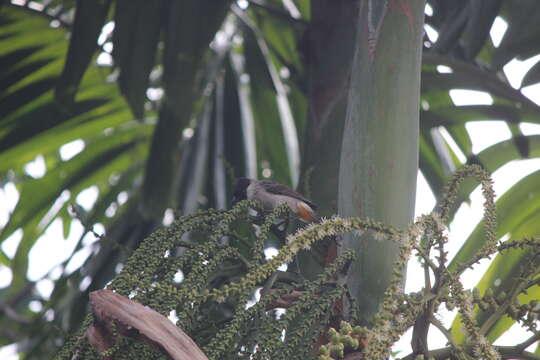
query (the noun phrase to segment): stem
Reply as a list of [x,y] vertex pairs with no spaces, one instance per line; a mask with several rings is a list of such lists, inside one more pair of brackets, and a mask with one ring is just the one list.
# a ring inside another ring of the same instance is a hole
[[451,334],[438,319],[433,316],[431,316],[430,321],[446,338],[448,342],[452,347],[457,348],[457,344],[454,341]]
[[540,340],[540,332],[538,332],[522,343],[517,345],[516,348],[523,352],[524,350],[536,342]]
[[429,266],[436,275],[440,270],[439,268],[429,257],[421,248],[415,245],[414,248],[422,258],[425,262],[425,264]]

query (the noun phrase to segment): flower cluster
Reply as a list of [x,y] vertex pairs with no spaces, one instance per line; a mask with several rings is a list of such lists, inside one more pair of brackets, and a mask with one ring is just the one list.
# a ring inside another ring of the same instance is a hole
[[[176,314],[176,324],[198,343],[210,359],[307,359],[317,357],[322,360],[341,359],[351,353],[357,353],[366,359],[382,359],[387,357],[392,346],[408,328],[413,327],[413,352],[406,360],[426,358],[435,353],[427,350],[427,329],[434,324],[448,339],[449,347],[436,353],[463,359],[473,357],[494,360],[500,358],[500,351],[509,351],[491,345],[486,338],[488,328],[504,314],[523,323],[535,333],[539,310],[538,301],[517,301],[532,287],[538,285],[538,257],[523,258],[523,270],[509,293],[465,290],[459,279],[461,273],[486,257],[510,251],[540,250],[540,242],[534,238],[497,244],[495,230],[496,221],[493,190],[489,176],[479,166],[470,166],[457,171],[447,188],[447,193],[435,211],[421,217],[403,231],[370,219],[331,217],[308,225],[285,237],[276,236],[283,243],[274,257],[265,260],[264,248],[276,230],[278,222],[288,217],[288,206],[281,205],[268,214],[260,211],[256,218],[248,215],[248,209],[260,209],[259,204],[243,200],[229,210],[207,210],[179,218],[170,225],[152,233],[127,260],[120,274],[110,283],[109,288],[144,304],[165,315]],[[350,265],[355,259],[354,251],[341,248],[335,258],[311,281],[293,272],[279,270],[282,265],[291,263],[300,251],[312,249],[313,245],[330,238],[334,239],[345,233],[361,234],[360,241],[367,237],[396,244],[397,253],[391,280],[378,311],[369,324],[360,324],[356,300],[349,292],[346,279]],[[455,199],[459,196],[459,184],[467,177],[473,177],[480,181],[484,197],[484,226],[486,235],[473,257],[452,267],[448,263],[446,247],[448,241],[446,225]],[[101,358],[88,346],[83,333],[92,320],[88,315],[80,332],[68,341],[59,355],[60,359],[82,358],[87,359]],[[467,343],[457,345],[450,333],[436,318],[437,311],[443,303],[449,308],[458,307],[460,324],[467,335]],[[403,283],[406,264],[414,253],[425,269],[425,288],[416,293],[403,294]],[[158,352],[131,339],[123,339],[104,355],[112,356],[116,354],[135,359],[153,359],[161,356]],[[484,311],[489,320],[479,327],[477,311]],[[525,347],[539,340],[533,337],[514,350],[523,352]]]

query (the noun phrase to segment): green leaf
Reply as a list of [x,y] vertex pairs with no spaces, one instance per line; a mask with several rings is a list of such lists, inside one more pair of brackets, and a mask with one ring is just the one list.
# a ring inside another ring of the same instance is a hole
[[17,247],[16,253],[11,261],[11,268],[13,277],[9,287],[8,297],[18,293],[28,281],[26,277],[28,268],[28,255],[32,247],[40,236],[52,222],[55,217],[49,217],[48,221],[44,224],[41,224],[41,220],[48,213],[48,208],[44,208],[39,210],[31,220],[25,223],[22,229],[23,231],[23,236]]
[[77,0],[75,15],[68,53],[63,71],[56,88],[56,98],[59,103],[67,109],[73,101],[81,80],[97,49],[97,40],[105,22],[111,0],[97,0],[93,1]]
[[540,82],[540,61],[537,62],[537,63],[533,65],[525,75],[523,78],[521,85],[522,88]]
[[470,2],[462,0],[450,2],[434,2],[430,5],[435,6],[435,17],[432,23],[434,25],[439,25],[439,29],[443,29],[433,47],[438,53],[448,53],[456,47],[467,22]]
[[[270,52],[261,32],[247,17],[244,13],[236,10],[236,13],[250,31],[245,32],[246,69],[252,78],[261,79],[256,82],[250,82],[250,87],[252,91],[254,104],[253,108],[256,122],[258,123],[257,129],[261,128],[264,139],[258,134],[258,146],[268,142],[268,147],[260,150],[270,153],[271,159],[261,158],[262,153],[258,155],[261,160],[269,160],[272,168],[283,178],[275,177],[280,181],[291,184],[295,188],[298,180],[299,164],[299,148],[297,131],[286,91],[276,68],[270,56]],[[285,151],[286,162],[278,160],[276,152],[279,145],[279,151]],[[280,119],[281,129],[274,126],[270,128],[273,119]],[[281,140],[285,143],[280,147],[278,142],[273,144],[269,142]],[[288,170],[280,170],[278,166],[287,166]],[[272,116],[268,112],[275,108],[276,113]]]
[[173,114],[177,117],[183,127],[187,122],[191,113],[191,108],[195,95],[194,86],[195,76],[202,64],[201,59],[208,50],[208,45],[223,22],[230,1],[222,0],[187,0],[172,2],[167,14],[164,62],[164,79],[165,87]]
[[[295,71],[300,70],[303,66],[301,61],[300,54],[297,49],[299,39],[304,30],[303,26],[296,29],[288,24],[290,23],[282,18],[273,16],[266,16],[266,14],[261,8],[250,8],[250,13],[253,20],[253,25],[256,25],[257,30],[264,39],[272,54],[277,54],[278,58],[283,61],[282,65],[296,69]],[[278,61],[273,58],[273,62],[278,66]]]
[[[0,171],[21,167],[40,153],[48,153],[71,141],[82,138],[84,139],[93,136],[106,129],[118,126],[127,122],[130,120],[126,111],[118,112],[121,108],[116,104],[106,104],[97,108],[91,108],[90,105],[98,105],[97,101],[83,106],[90,111],[81,113],[79,116],[69,117],[63,124],[55,125],[38,133],[34,131],[26,132],[27,127],[21,128],[13,136],[17,135],[19,139],[17,143],[10,139],[8,143],[1,141],[0,147],[4,149],[0,152]],[[44,114],[48,117],[52,114],[43,109],[42,112],[35,113],[21,119],[21,122],[28,120],[29,122],[33,115]],[[105,112],[101,117],[100,112]]]
[[202,69],[203,63],[201,59],[209,49],[209,44],[225,17],[230,1],[222,0],[188,0],[186,1],[172,1],[168,12],[165,41],[164,64],[164,81],[167,100],[161,109],[159,119],[154,134],[145,174],[142,201],[146,216],[160,218],[166,207],[170,205],[174,175],[179,165],[178,143],[181,138],[182,130],[191,119],[197,94],[196,89],[196,73]]
[[[255,129],[257,140],[257,156],[259,164],[263,161],[268,161],[273,173],[273,176],[276,180],[290,185],[292,180],[289,170],[289,160],[283,132],[281,127],[280,118],[280,114],[277,103],[277,96],[264,56],[259,47],[256,40],[253,36],[247,36],[245,40],[246,70],[251,79],[258,79],[258,82],[250,82],[249,86]],[[261,166],[259,165],[257,174],[260,177]]]
[[3,97],[0,102],[1,107],[0,115],[4,118],[12,112],[18,109],[33,99],[37,98],[48,92],[56,83],[56,78],[53,77],[33,82],[24,87],[13,92],[8,96]]
[[529,115],[527,111],[514,106],[504,105],[470,105],[466,106],[447,106],[433,107],[428,111],[421,111],[421,127],[451,126],[456,125],[463,125],[470,121],[486,121],[501,120],[511,122],[518,122],[521,117],[527,117],[529,122],[531,120],[538,122],[539,120],[533,116]]
[[184,175],[181,180],[178,192],[178,206],[182,211],[183,214],[191,214],[198,208],[200,196],[203,193],[205,181],[209,176],[208,172],[210,132],[213,122],[212,115],[213,101],[208,101],[202,113],[194,136],[190,139],[186,149],[183,155],[181,170]]
[[475,68],[468,65],[466,71],[460,71],[456,68],[453,73],[422,73],[422,92],[439,91],[445,91],[453,89],[467,89],[487,92],[495,96],[498,96],[508,100],[517,102],[535,108],[539,108],[536,104],[526,97],[519,91],[513,88],[508,84],[503,82],[497,78],[495,74],[488,73]]
[[[2,85],[2,94],[13,85],[22,79],[33,73],[37,72],[55,60],[52,58],[33,61],[32,63],[21,65],[21,63],[33,53],[39,50],[39,47],[24,49],[5,54],[0,57],[0,66],[2,67],[3,71],[0,77],[0,82]],[[14,64],[19,65],[15,68],[11,68]],[[12,62],[13,60],[13,64],[9,64]]]
[[431,135],[429,131],[422,131],[419,140],[419,167],[431,189],[436,197],[441,196],[445,183],[447,175],[438,157]]
[[[105,137],[87,146],[85,150],[70,160],[59,164],[56,168],[49,170],[44,177],[37,179],[31,179],[24,183],[20,191],[21,197],[8,222],[0,234],[0,242],[29,220],[33,218],[36,213],[50,206],[53,202],[62,192],[88,177],[95,171],[135,145],[139,128],[116,136]],[[41,189],[47,189],[46,193]]]
[[213,155],[211,156],[212,168],[212,177],[209,176],[208,179],[212,187],[213,199],[213,208],[218,209],[226,209],[228,204],[227,197],[228,190],[227,181],[227,175],[225,163],[225,115],[224,111],[225,103],[225,81],[224,76],[220,76],[216,81],[216,86],[214,94],[215,102],[215,110],[213,114],[214,118],[213,145]]
[[[467,130],[466,129],[465,125],[455,125],[446,128],[448,132],[463,154],[467,157],[472,156],[472,141]],[[453,149],[449,145],[449,149],[454,156],[454,164],[458,167],[462,164],[454,153]]]
[[[18,50],[28,51],[28,49],[64,40],[65,31],[51,28],[48,19],[40,16],[28,16],[23,9],[9,6],[0,13],[0,40],[3,44],[0,52],[5,53],[14,52]],[[39,32],[40,36],[23,36],[26,34],[34,34],[34,32]]]
[[116,0],[115,27],[113,35],[113,56],[116,64],[120,69],[119,84],[122,91],[137,118],[142,118],[144,113],[144,106],[146,98],[146,92],[149,85],[149,76],[154,65],[159,39],[165,16],[164,9],[165,5],[163,0],[148,1],[144,0]]
[[0,264],[3,265],[10,267],[11,263],[11,262],[10,258],[6,255],[4,251],[0,249]]
[[521,60],[534,55],[540,52],[540,30],[536,23],[540,15],[540,3],[535,0],[507,0],[504,2],[503,15],[509,26],[499,46],[495,51],[493,57],[493,66],[497,69],[501,68],[509,61],[516,57]]
[[[231,72],[234,72],[236,83],[236,88],[239,118],[241,120],[236,132],[241,133],[242,152],[244,161],[243,171],[240,174],[245,177],[256,178],[258,173],[257,150],[257,138],[255,132],[253,109],[249,94],[249,86],[243,82],[241,76],[244,72],[244,65],[242,55],[232,53],[230,57]],[[229,132],[228,138],[236,138],[238,135],[233,132]],[[228,84],[232,84],[231,80]],[[234,107],[232,110],[236,110]]]
[[[18,117],[14,126],[10,128],[8,133],[2,139],[0,146],[0,151],[5,151],[27,141],[40,133],[55,127],[71,119],[70,115],[58,111],[54,104],[50,103],[39,108],[27,115]],[[105,103],[97,99],[90,101],[83,101],[79,102],[74,106],[75,110],[74,116],[81,115]],[[35,123],[35,118],[39,118],[42,122]],[[10,161],[16,161],[20,163],[19,159],[13,159]]]
[[[225,69],[224,112],[224,118],[227,125],[224,129],[225,143],[225,158],[226,164],[230,166],[234,172],[233,177],[244,176],[249,174],[244,170],[247,169],[246,159],[247,155],[246,153],[245,141],[247,140],[245,130],[242,125],[245,119],[240,108],[241,104],[239,98],[241,90],[238,84],[239,79],[235,78],[236,74],[232,68],[229,60],[232,57],[230,55],[227,60]],[[235,184],[229,183],[236,179],[229,179],[228,188],[232,188]],[[253,138],[251,141],[255,141]],[[256,169],[256,163],[254,169]]]
[[60,217],[62,221],[63,230],[63,234],[64,238],[68,238],[71,228],[72,221],[72,217],[69,213],[66,206],[60,212]]
[[[2,117],[0,121],[0,171],[11,169],[18,171],[38,154],[48,154],[68,142],[81,138],[86,138],[100,134],[103,130],[117,126],[130,120],[129,114],[114,84],[105,83],[104,74],[94,66],[90,67],[81,83],[77,102],[70,113],[59,111],[54,101],[52,88],[62,69],[62,64],[67,51],[66,32],[63,28],[51,28],[49,19],[45,16],[28,16],[28,12],[16,7],[7,7],[0,15],[0,20],[4,25],[0,31],[8,31],[6,37],[0,37],[0,62],[6,65],[0,85],[0,98]],[[39,37],[33,34],[40,33]]]
[[502,0],[478,0],[469,3],[469,18],[466,26],[463,32],[462,37],[465,59],[470,60],[475,58],[486,42],[489,37],[489,35],[494,19],[498,14],[502,4]]
[[308,0],[294,0],[294,2],[302,15],[302,19],[309,20],[311,16],[311,2]]

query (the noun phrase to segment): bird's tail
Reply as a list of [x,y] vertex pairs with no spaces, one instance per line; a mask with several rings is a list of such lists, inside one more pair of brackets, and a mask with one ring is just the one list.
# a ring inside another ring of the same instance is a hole
[[307,222],[319,222],[321,219],[317,216],[312,208],[308,205],[302,202],[298,202],[300,203],[297,203],[297,212],[298,216],[302,221]]

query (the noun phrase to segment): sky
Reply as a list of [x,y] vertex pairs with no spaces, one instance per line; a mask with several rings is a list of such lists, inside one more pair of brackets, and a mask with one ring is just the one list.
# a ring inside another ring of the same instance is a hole
[[[70,256],[84,229],[78,221],[74,219],[68,239],[63,239],[61,221],[54,221],[32,249],[30,253],[28,276],[30,280],[40,280],[36,289],[46,298],[50,296],[53,286],[53,281],[63,273],[58,265]],[[454,255],[482,217],[482,197],[478,188],[472,193],[470,205],[463,203],[449,229],[449,254],[450,258]],[[477,153],[493,144],[510,138],[511,134],[506,125],[500,121],[469,122],[466,127],[473,140],[473,152]],[[511,162],[492,174],[496,194],[502,194],[524,176],[540,169],[540,159],[530,159]],[[450,95],[455,105],[491,104],[493,100],[489,94],[482,92],[456,89],[451,91]],[[419,172],[418,179],[415,216],[430,212],[435,204],[435,200],[423,176]],[[525,61],[513,60],[503,68],[512,86],[518,88],[527,70],[539,60],[540,55]],[[0,208],[0,227],[5,224],[18,199],[18,194],[13,184],[7,183],[0,191],[0,204],[8,204]],[[64,270],[69,273],[77,269],[95,249],[95,238],[91,233],[85,236],[83,248],[76,253]],[[423,271],[414,257],[408,264],[406,292],[420,290],[423,285]],[[489,265],[489,261],[483,261],[472,271],[465,272],[462,277],[465,288],[473,288]],[[515,344],[517,339],[524,339],[526,335],[521,328],[515,326],[495,343],[501,345]],[[97,198],[97,188],[93,187],[86,190],[78,195],[77,202],[89,210]],[[78,140],[61,147],[60,154],[65,161],[84,149],[84,143]],[[14,254],[23,233],[19,231],[2,243],[1,248],[10,258]],[[497,18],[491,30],[491,36],[495,46],[499,43],[507,26],[502,18]],[[42,157],[38,157],[25,168],[30,175],[41,176],[45,171],[45,165]],[[435,329],[431,329],[428,341],[430,349],[445,347],[446,339]],[[540,84],[522,89],[522,93],[540,105]],[[410,330],[393,348],[406,354],[410,351]],[[12,276],[9,269],[0,265],[0,288],[8,286]],[[0,359],[13,360],[18,358],[12,345],[0,349]],[[448,327],[451,323],[455,314],[442,307],[438,318]],[[532,124],[522,124],[521,129],[525,135],[540,134],[540,125]],[[428,37],[435,41],[437,35],[434,30],[427,28]],[[68,199],[67,194],[63,194],[54,206],[59,206]],[[41,304],[35,301],[30,307],[35,311],[41,310]],[[127,200],[127,194],[120,194],[118,201],[122,202]],[[103,227],[98,223],[94,229],[99,233],[103,233]],[[441,65],[437,71],[447,72],[452,70]],[[83,282],[80,289],[83,290],[90,282]],[[115,208],[109,208],[109,213],[114,214]]]

